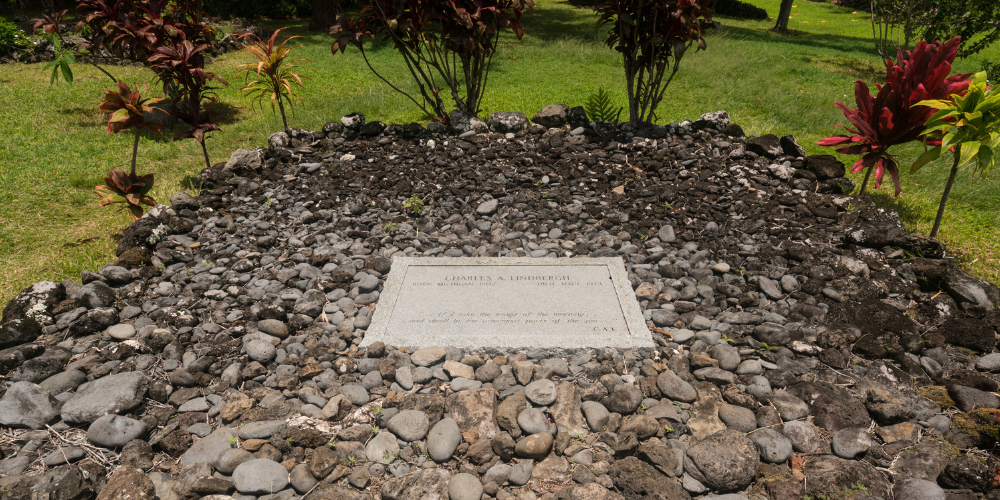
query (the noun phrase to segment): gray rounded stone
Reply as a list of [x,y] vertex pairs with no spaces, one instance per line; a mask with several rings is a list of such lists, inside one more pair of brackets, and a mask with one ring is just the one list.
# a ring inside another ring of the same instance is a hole
[[872,445],[873,441],[864,428],[848,428],[837,431],[834,435],[832,441],[832,450],[835,455],[841,458],[848,459],[854,459],[866,453]]
[[289,475],[289,480],[292,487],[298,494],[304,494],[311,490],[318,482],[310,470],[310,465],[302,463],[294,466]]
[[447,352],[443,347],[437,346],[419,349],[410,355],[410,359],[415,365],[425,367],[435,365],[444,358]]
[[976,362],[976,369],[982,371],[994,372],[1000,370],[1000,353],[992,353],[981,357]]
[[519,413],[517,417],[517,423],[524,433],[527,435],[545,432],[549,432],[550,426],[547,416],[538,408],[527,408]]
[[791,441],[786,437],[772,428],[762,428],[748,435],[757,447],[760,453],[760,460],[767,463],[784,463],[791,455],[793,451]]
[[948,496],[942,488],[937,484],[931,481],[924,479],[908,479],[896,484],[894,491],[894,497],[898,499],[917,500],[945,500]]
[[59,415],[56,409],[57,403],[43,387],[27,381],[20,381],[10,385],[0,402],[0,426],[35,429],[41,429]]
[[430,457],[436,462],[441,463],[449,460],[462,440],[461,432],[456,422],[450,418],[444,418],[435,424],[428,434],[427,439],[427,451]]
[[340,390],[340,394],[344,395],[354,406],[361,406],[367,404],[370,400],[370,396],[362,385],[355,383],[343,385]]
[[610,413],[605,406],[595,401],[586,401],[582,403],[581,408],[588,425],[592,432],[602,432],[610,419]]
[[106,415],[95,420],[88,429],[87,438],[93,444],[107,448],[117,448],[122,447],[130,441],[138,438],[146,432],[147,426],[144,422],[126,417],[115,415]]
[[512,466],[511,467],[507,479],[510,484],[516,486],[521,486],[527,483],[531,477],[534,465],[533,460],[526,460]]
[[253,360],[265,364],[275,359],[277,352],[276,348],[268,342],[256,339],[247,343],[246,348],[247,355]]
[[759,401],[767,403],[773,393],[769,380],[765,377],[761,375],[756,375],[751,378],[748,385],[745,391]]
[[723,404],[719,409],[718,413],[719,417],[727,427],[746,433],[750,432],[757,428],[756,416],[752,411],[744,407],[728,404]]
[[762,373],[763,369],[759,361],[755,359],[749,359],[741,362],[737,368],[735,373],[738,375],[759,375]]
[[74,462],[83,458],[86,456],[86,450],[79,447],[61,447],[46,455],[43,459],[43,463],[50,467],[54,467]]
[[60,372],[50,377],[39,383],[39,386],[47,391],[50,395],[55,396],[75,389],[82,384],[86,382],[86,374],[79,370],[74,369]]
[[61,413],[63,420],[70,424],[89,423],[104,415],[115,414],[135,408],[144,400],[148,386],[148,378],[140,372],[126,372],[100,378],[83,386],[77,393],[62,406]]
[[414,382],[412,369],[409,365],[396,369],[395,375],[395,382],[402,388],[407,391],[412,390]]
[[390,431],[404,441],[411,442],[422,439],[427,434],[429,427],[429,421],[425,413],[419,410],[405,410],[399,412],[389,420],[387,426]]
[[697,390],[690,384],[682,379],[671,370],[667,370],[658,375],[656,382],[657,386],[663,394],[663,395],[672,400],[688,403],[694,402],[698,396]]
[[791,442],[794,450],[801,453],[813,453],[819,446],[822,439],[819,428],[809,422],[801,421],[786,422],[783,426],[783,433]]
[[368,442],[365,448],[365,453],[370,460],[384,464],[388,464],[394,461],[398,457],[400,450],[396,437],[391,432],[381,431]]
[[459,473],[452,477],[449,482],[448,489],[450,500],[480,500],[483,493],[483,485],[476,476],[468,473]]
[[117,340],[126,340],[136,336],[136,331],[133,325],[123,323],[114,325],[108,328],[106,331],[108,335]]
[[241,426],[237,430],[238,436],[242,439],[267,439],[285,429],[287,425],[284,420],[267,420],[265,421],[256,421],[247,423]]
[[214,460],[213,465],[217,471],[230,476],[240,464],[247,462],[255,458],[253,454],[245,449],[237,448],[231,448],[224,451]]
[[289,331],[286,324],[278,320],[274,319],[265,319],[258,322],[257,325],[258,330],[269,335],[271,335],[280,339],[283,339],[289,336]]
[[556,398],[557,386],[553,380],[546,379],[536,381],[532,382],[525,387],[524,392],[526,398],[535,405],[544,406],[548,406],[555,402]]
[[273,494],[283,490],[288,484],[288,471],[279,463],[269,459],[255,459],[240,464],[234,471],[232,476],[236,489],[241,493],[255,495]]
[[487,201],[480,204],[477,208],[477,212],[479,215],[488,216],[493,214],[497,211],[498,205],[498,199],[492,199]]

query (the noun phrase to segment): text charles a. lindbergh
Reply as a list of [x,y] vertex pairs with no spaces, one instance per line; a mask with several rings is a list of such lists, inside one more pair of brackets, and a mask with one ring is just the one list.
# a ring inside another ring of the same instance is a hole
[[571,280],[570,276],[564,275],[560,276],[554,275],[544,276],[546,275],[536,276],[532,275],[526,276],[510,276],[506,277],[500,276],[460,275],[451,275],[443,277],[443,281],[550,281]]

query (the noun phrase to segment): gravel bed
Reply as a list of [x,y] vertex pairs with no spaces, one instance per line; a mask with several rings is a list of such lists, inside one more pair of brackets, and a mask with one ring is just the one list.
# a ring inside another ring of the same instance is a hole
[[[493,113],[488,122],[455,113],[451,126],[387,126],[354,113],[315,132],[295,129],[271,135],[267,149],[243,150],[197,176],[198,197],[179,192],[122,232],[116,262],[73,281],[36,283],[6,305],[0,325],[0,490],[5,498],[213,500],[480,500],[744,499],[863,498],[961,499],[992,498],[1000,433],[997,342],[1000,288],[960,271],[942,243],[907,231],[897,214],[855,195],[842,163],[830,156],[807,156],[793,137],[748,137],[721,111],[693,121],[640,129],[625,124],[587,123],[581,109],[553,105],[529,120],[521,113]],[[652,349],[489,352],[438,346],[410,349],[378,343],[359,349],[395,255],[447,258],[497,256],[581,258],[621,256],[656,345]]]

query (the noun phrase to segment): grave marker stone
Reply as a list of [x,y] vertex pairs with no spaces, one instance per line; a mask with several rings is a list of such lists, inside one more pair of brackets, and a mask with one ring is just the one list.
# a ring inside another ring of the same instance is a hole
[[414,347],[440,346],[502,350],[540,348],[557,349],[654,347],[621,258],[534,259],[530,258],[454,258],[403,257],[395,259],[361,346],[381,341],[388,345]]

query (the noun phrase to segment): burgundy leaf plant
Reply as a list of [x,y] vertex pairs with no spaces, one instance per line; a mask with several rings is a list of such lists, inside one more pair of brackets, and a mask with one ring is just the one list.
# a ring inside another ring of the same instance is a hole
[[836,151],[842,154],[861,155],[851,169],[852,174],[867,169],[860,193],[864,194],[870,177],[874,171],[876,189],[881,186],[886,171],[893,179],[896,197],[901,193],[897,160],[889,151],[891,147],[919,140],[926,121],[935,111],[931,108],[915,105],[920,101],[945,99],[954,94],[963,95],[968,86],[970,73],[950,75],[961,37],[955,37],[947,42],[931,44],[924,41],[919,42],[912,52],[897,51],[897,62],[886,59],[886,79],[884,85],[876,85],[876,95],[872,96],[868,87],[861,79],[855,82],[855,98],[857,109],[849,109],[841,102],[834,103],[854,127],[837,124],[852,135],[837,135],[818,140],[820,146],[839,146]]

